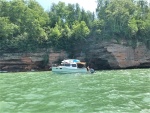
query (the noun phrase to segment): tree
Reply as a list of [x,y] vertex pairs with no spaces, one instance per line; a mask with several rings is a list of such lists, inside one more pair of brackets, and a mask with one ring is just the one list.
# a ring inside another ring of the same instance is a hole
[[[48,39],[46,31],[45,32],[46,25],[48,22],[49,18],[47,14],[44,10],[36,1],[32,0],[26,0],[28,1],[20,0],[14,0],[8,1],[2,0],[4,1],[0,1],[0,8],[1,12],[0,13],[0,17],[2,17],[9,18],[4,20],[9,23],[8,26],[9,26],[10,23],[10,30],[12,27],[12,29],[15,28],[15,31],[8,36],[7,35],[7,39],[9,43],[13,42],[14,43],[15,41],[15,45],[14,48],[23,49],[28,49],[32,50],[33,48],[37,48],[37,46],[40,46],[44,41]],[[9,32],[8,32],[8,33],[2,34],[5,35],[9,34]],[[17,26],[17,27],[13,27],[13,26]],[[5,19],[4,18],[2,19],[3,20]],[[9,20],[9,22],[7,21]],[[3,37],[2,35],[1,37]],[[17,31],[16,29],[17,28]],[[12,39],[14,40],[11,40]]]
[[75,40],[82,40],[86,38],[87,36],[88,34],[89,36],[90,31],[88,27],[84,21],[79,22],[81,23],[77,22],[76,21],[73,25],[72,34],[72,38],[73,36]]
[[5,40],[13,36],[14,32],[15,33],[18,28],[18,26],[10,22],[8,18],[6,17],[0,17],[0,38],[3,40]]

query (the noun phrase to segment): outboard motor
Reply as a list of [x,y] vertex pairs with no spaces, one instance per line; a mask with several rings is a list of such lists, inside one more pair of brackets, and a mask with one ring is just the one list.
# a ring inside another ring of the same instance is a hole
[[96,71],[92,68],[90,68],[90,73],[94,74],[93,73]]

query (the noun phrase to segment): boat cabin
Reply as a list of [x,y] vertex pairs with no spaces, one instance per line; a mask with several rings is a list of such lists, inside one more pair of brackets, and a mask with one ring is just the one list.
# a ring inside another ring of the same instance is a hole
[[80,60],[74,59],[66,59],[68,60],[64,60],[62,61],[60,66],[54,66],[52,67],[52,71],[58,73],[88,73],[86,72],[94,73],[94,71],[91,71],[91,69],[88,70],[86,67],[86,63],[84,62],[80,62]]
[[68,60],[63,60],[61,64],[61,66],[65,66],[64,67],[77,69],[78,68],[85,68],[86,67],[86,63],[84,62],[80,62],[80,60],[74,59],[70,59]]

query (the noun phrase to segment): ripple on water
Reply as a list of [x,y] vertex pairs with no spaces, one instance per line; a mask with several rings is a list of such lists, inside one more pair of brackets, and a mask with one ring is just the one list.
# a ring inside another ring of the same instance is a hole
[[150,113],[150,109],[144,109],[139,112],[141,113]]
[[53,101],[50,102],[46,105],[50,106],[54,106],[59,104],[58,103]]
[[18,103],[12,102],[10,102],[0,101],[0,112],[3,113],[9,111],[7,110],[12,110],[16,108],[17,104]]
[[124,70],[124,72],[123,70],[121,74],[128,76],[132,74],[131,72]]
[[[139,108],[137,109],[141,108],[132,100],[131,99],[128,103],[128,106],[132,108]],[[126,104],[125,106],[127,106]]]
[[150,106],[150,95],[148,96],[143,98],[143,102],[148,104],[149,108]]
[[45,98],[45,95],[39,94],[29,93],[31,94],[22,95],[23,98],[29,100],[36,99],[34,100],[38,99],[42,99]]
[[60,103],[60,106],[65,107],[63,108],[70,107],[78,107],[83,105],[73,101],[64,101]]
[[61,95],[65,93],[65,91],[59,91],[61,90],[57,91],[52,91],[50,94],[50,96],[57,96]]
[[34,113],[38,112],[42,113],[49,112],[54,113],[52,112],[60,113],[65,112],[72,113],[70,112],[79,113],[89,113],[89,112],[93,113],[97,113],[101,112],[106,113],[121,113],[128,112],[132,113],[136,112],[145,113],[150,113],[150,95],[149,91],[150,81],[150,70],[115,70],[111,71],[99,71],[92,75],[79,74],[61,75],[54,74],[47,72],[32,72],[23,73],[15,74],[17,73],[6,74],[6,76],[0,76],[0,90],[1,88],[0,95],[0,108],[2,112],[4,111],[7,113],[12,113],[13,109],[16,113],[20,112],[25,113]]

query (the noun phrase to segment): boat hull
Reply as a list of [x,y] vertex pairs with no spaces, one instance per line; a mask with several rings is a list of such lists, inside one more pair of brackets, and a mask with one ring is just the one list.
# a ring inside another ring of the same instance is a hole
[[57,73],[87,73],[87,69],[85,68],[81,68],[73,69],[62,67],[52,67],[52,72]]

